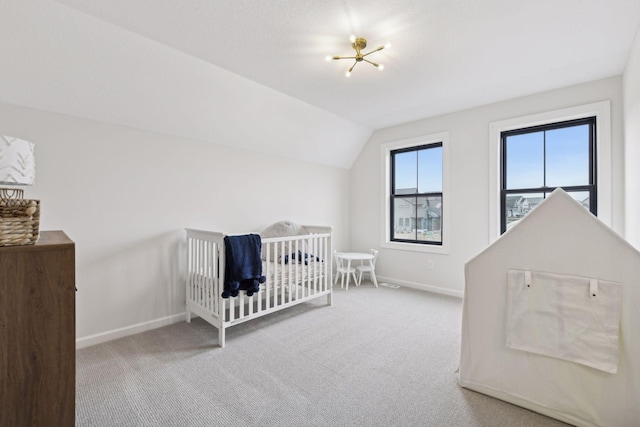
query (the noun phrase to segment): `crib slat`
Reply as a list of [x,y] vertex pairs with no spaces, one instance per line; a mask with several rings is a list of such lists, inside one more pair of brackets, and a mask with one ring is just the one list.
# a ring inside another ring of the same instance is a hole
[[278,250],[279,248],[277,243],[273,243],[274,252],[273,275],[273,279],[271,284],[271,288],[272,294],[268,304],[268,308],[274,307],[277,300],[277,284],[279,271],[278,258],[280,255]]
[[208,241],[201,241],[202,246],[201,257],[201,265],[203,277],[202,285],[204,302],[208,310],[212,310],[211,303],[211,298],[209,286],[208,269]]
[[220,313],[219,308],[219,301],[221,293],[220,284],[219,274],[218,257],[218,252],[220,249],[219,243],[212,242],[212,268],[213,288],[212,290],[214,306],[214,312],[217,316]]
[[187,296],[186,294],[187,301],[193,300],[193,281],[194,277],[193,272],[192,256],[193,254],[192,245],[193,239],[187,239],[187,267],[188,271],[187,286]]
[[213,307],[213,311],[217,316],[220,308],[218,302],[220,299],[220,282],[218,279],[218,270],[217,266],[218,254],[219,247],[217,243],[211,242],[210,250],[211,254],[209,257],[209,261],[211,264],[209,268],[211,280],[210,290]]
[[245,307],[245,301],[246,297],[244,292],[240,292],[238,296],[239,305],[238,306],[238,318],[240,318],[244,317]]
[[319,256],[318,255],[318,247],[319,239],[316,235],[313,240],[313,263],[310,269],[310,275],[312,278],[311,282],[313,283],[314,294],[318,292],[318,286],[317,288],[318,279],[317,272],[318,263],[315,257]]
[[328,277],[327,272],[329,264],[329,258],[327,258],[328,254],[330,254],[327,243],[328,243],[326,236],[323,240],[323,248],[322,257],[325,261],[323,265],[321,267],[323,271],[322,272],[322,276],[321,280],[323,284],[322,288],[323,292],[327,290],[327,283]]
[[312,260],[314,261],[310,265],[309,273],[310,279],[310,287],[312,284],[313,294],[317,293],[317,283],[318,279],[317,274],[318,261],[316,261],[316,257],[318,257],[318,244],[319,238],[316,236],[314,236],[311,243],[312,248],[310,250],[313,255]]
[[[316,261],[314,268],[314,282],[317,286],[318,292],[322,292],[321,277],[321,271],[323,263]],[[322,255],[323,239],[318,237],[316,244],[316,256],[321,259]]]
[[[314,289],[316,289],[316,294],[320,290],[318,285],[319,281],[320,266],[320,261],[318,261],[314,258],[313,277]],[[314,256],[319,258],[321,255],[321,239],[317,237],[314,241]]]
[[267,302],[267,309],[270,309],[273,305],[273,301],[275,301],[276,296],[276,289],[275,285],[277,280],[278,270],[278,266],[277,262],[278,256],[278,245],[274,243],[271,243],[273,255],[272,259],[276,262],[272,262],[273,272],[272,270],[271,280],[270,287],[269,285],[271,295]]
[[[304,297],[308,296],[308,286],[307,284],[309,276],[308,261],[306,265],[301,265],[302,275],[300,279],[300,283],[302,292],[302,296]],[[307,254],[311,250],[310,243],[311,239],[305,239],[304,244]]]
[[[282,267],[280,270],[280,279],[278,283],[278,294],[281,296],[278,302],[278,306],[284,304],[284,287],[285,279],[287,272],[287,267],[284,262],[285,258],[283,256],[282,261]],[[286,254],[287,249],[286,248],[287,243],[282,241],[282,254]]]
[[[321,270],[324,263],[316,262],[316,265],[314,267],[314,282],[317,286],[318,291],[320,292],[322,291],[321,278]],[[318,238],[316,244],[316,253],[319,258],[323,256],[323,238]],[[323,259],[325,258],[320,258]]]
[[274,306],[278,306],[278,305],[282,304],[282,292],[281,285],[283,281],[284,273],[284,254],[285,250],[284,245],[284,241],[281,241],[279,247],[280,245],[280,258],[277,262],[277,265],[279,265],[279,274],[278,278],[273,285],[277,288],[275,292],[277,296],[274,302]]
[[206,253],[207,241],[201,241],[200,260],[200,266],[202,273],[202,279],[201,287],[203,291],[202,295],[203,297],[204,303],[207,309],[211,310],[209,303],[209,293],[207,287],[207,280],[206,273],[207,275],[206,260]]
[[271,258],[271,243],[266,243],[267,247],[266,252],[266,267],[267,269],[265,274],[267,279],[264,285],[265,293],[266,294],[264,300],[261,299],[261,306],[264,310],[268,307],[268,303],[270,291],[269,287],[270,283],[271,271],[271,265],[269,261]]
[[208,275],[207,261],[207,257],[208,253],[207,252],[208,242],[204,241],[202,243],[202,266],[204,281],[203,279],[202,287],[204,291],[204,299],[208,310],[212,310],[211,303],[211,296],[209,291],[208,280],[207,273]]
[[[293,247],[292,246],[293,242],[291,240],[286,243],[288,248],[287,252],[289,255],[288,272],[289,282],[285,288],[286,298],[287,302],[291,302],[291,280],[294,276],[294,272],[293,268],[297,265],[295,264],[298,253],[293,251]],[[295,271],[297,272],[297,268]]]
[[199,297],[200,299],[200,303],[204,305],[208,310],[210,309],[207,304],[208,300],[207,300],[206,277],[206,269],[204,264],[205,260],[205,248],[206,242],[201,240],[199,241],[198,258],[198,264],[199,262],[198,270],[200,273],[200,281],[199,285],[200,289],[200,293]]
[[194,274],[193,281],[193,301],[196,302],[198,297],[197,292],[197,281],[199,280],[197,266],[197,259],[198,255],[197,250],[197,240],[193,238],[192,245],[193,252],[191,256],[193,268],[193,276]]
[[[300,283],[300,270],[299,268],[295,268],[295,279],[294,277],[295,283],[294,281],[295,287],[295,299],[299,299],[299,290],[300,286],[297,285]],[[301,253],[300,245],[300,241],[299,240],[295,240],[295,252],[296,254]]]
[[210,285],[209,266],[209,250],[210,242],[205,241],[203,244],[203,267],[205,278],[203,282],[203,287],[205,290],[205,298],[208,310],[213,310],[212,299],[212,294]]
[[208,261],[211,256],[210,250],[211,242],[204,242],[202,249],[202,255],[203,265],[206,277],[203,284],[205,291],[205,297],[207,301],[207,307],[209,310],[213,310],[213,296],[211,290],[211,273],[209,270],[209,266],[212,264]]
[[320,280],[320,276],[322,265],[323,265],[321,261],[318,261],[318,259],[323,260],[322,255],[322,238],[316,237],[314,244],[314,258],[313,275],[314,279],[313,282],[317,293],[321,290],[318,285]]
[[203,242],[199,239],[197,247],[197,265],[198,263],[197,270],[199,275],[198,288],[198,303],[203,304],[202,297],[203,299],[203,289],[204,283],[203,276],[204,272],[202,269],[202,257],[203,259],[202,250]]
[[[229,297],[230,298],[223,298],[222,301],[223,310],[222,314],[225,315],[225,320],[229,321],[234,320],[236,316],[235,311],[235,304],[233,298]],[[226,256],[225,252],[223,249],[221,252],[222,255]],[[225,265],[220,260],[220,262],[221,267]],[[224,287],[224,277],[222,277],[223,285]],[[228,312],[228,317],[224,314]]]
[[[193,270],[192,257],[193,251],[192,249],[193,239],[189,238],[187,240],[187,267],[188,271],[187,286],[187,296],[186,294],[187,301],[193,300],[193,281],[194,277]],[[188,319],[190,319],[189,314],[191,313],[187,313]]]
[[[309,265],[307,267],[307,278],[306,282],[307,294],[308,296],[313,294],[313,288],[312,283],[314,279],[313,276],[313,267],[314,263],[310,260],[314,259],[310,257]],[[310,255],[316,255],[315,248],[315,241],[318,239],[314,236],[308,239],[308,248]]]

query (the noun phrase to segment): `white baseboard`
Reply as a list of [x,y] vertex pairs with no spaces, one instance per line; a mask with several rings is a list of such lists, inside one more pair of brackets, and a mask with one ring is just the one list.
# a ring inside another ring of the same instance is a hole
[[80,349],[127,336],[143,332],[165,326],[182,321],[185,321],[185,313],[182,313],[165,317],[113,330],[76,339],[76,349]]
[[400,280],[392,278],[376,275],[378,282],[386,282],[402,286],[426,291],[461,298],[463,298],[464,294],[463,291],[459,291],[453,290],[446,288],[428,285],[420,283],[413,282]]
[[[185,313],[173,315],[113,330],[76,339],[76,349],[84,348],[128,336],[165,326],[185,320]],[[378,282],[386,282],[402,286],[455,297],[463,298],[463,292],[435,286],[428,285],[420,283],[405,281],[381,276],[377,276]],[[192,318],[197,317],[192,313]]]

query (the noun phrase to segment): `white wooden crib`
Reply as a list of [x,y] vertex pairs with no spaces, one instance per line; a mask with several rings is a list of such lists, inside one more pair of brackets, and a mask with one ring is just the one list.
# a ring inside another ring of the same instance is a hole
[[[225,346],[225,328],[326,295],[328,305],[332,305],[332,228],[325,226],[304,226],[309,233],[305,235],[262,239],[263,274],[267,280],[260,285],[260,291],[249,297],[242,291],[237,297],[222,298],[223,286],[225,274],[225,260],[224,233],[191,229],[187,229],[186,321],[190,323],[192,314],[199,316],[217,328],[220,348]],[[302,254],[301,258],[294,254]]]

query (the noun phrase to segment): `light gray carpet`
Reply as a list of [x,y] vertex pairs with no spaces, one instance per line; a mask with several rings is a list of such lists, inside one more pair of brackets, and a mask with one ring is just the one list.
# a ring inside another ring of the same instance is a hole
[[327,306],[325,298],[229,328],[227,332],[227,347],[217,348],[217,329],[198,318],[189,324],[183,322],[77,351],[76,425],[81,426],[498,426],[561,426],[565,424],[519,407],[458,387],[457,378],[460,344],[461,299],[404,288],[374,288],[369,282],[360,287],[334,291],[334,307]]

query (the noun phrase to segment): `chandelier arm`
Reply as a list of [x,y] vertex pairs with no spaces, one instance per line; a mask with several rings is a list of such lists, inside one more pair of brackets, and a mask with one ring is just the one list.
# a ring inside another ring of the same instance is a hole
[[333,60],[346,59],[354,59],[357,57],[353,56],[333,56],[332,58]]
[[351,73],[354,68],[357,64],[357,60],[349,69],[348,72]]
[[384,46],[381,46],[376,49],[372,51],[362,55],[363,57],[379,51],[384,49]]
[[362,59],[365,61],[376,67],[379,67],[379,64],[366,59]]

